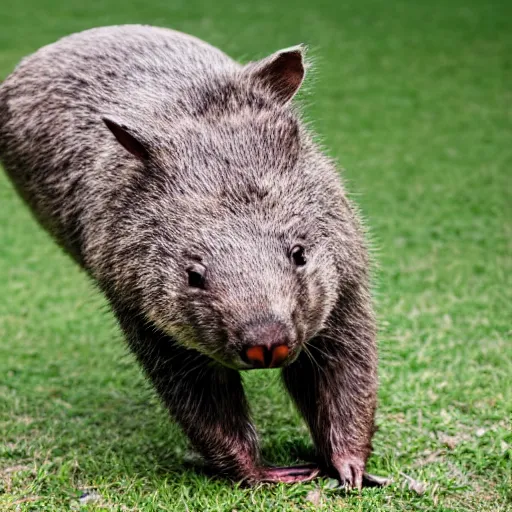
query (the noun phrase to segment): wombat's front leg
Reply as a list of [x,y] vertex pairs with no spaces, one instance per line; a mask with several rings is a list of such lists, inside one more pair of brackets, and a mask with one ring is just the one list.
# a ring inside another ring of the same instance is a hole
[[318,452],[327,470],[334,470],[343,485],[361,488],[366,461],[371,451],[371,439],[374,432],[374,415],[376,404],[377,378],[376,369],[377,359],[372,320],[364,321],[364,316],[358,316],[354,321],[346,320],[338,327],[329,330],[325,336],[312,340],[304,349],[296,362],[284,369],[283,375],[286,386],[308,424]]
[[239,373],[216,363],[195,351],[185,349],[163,334],[136,326],[130,326],[126,331],[129,343],[172,415],[184,430],[195,447],[216,470],[231,477],[253,483],[260,481],[292,483],[312,479],[320,472],[317,466],[301,466],[290,468],[273,468],[260,466],[257,435],[249,417],[249,412]]

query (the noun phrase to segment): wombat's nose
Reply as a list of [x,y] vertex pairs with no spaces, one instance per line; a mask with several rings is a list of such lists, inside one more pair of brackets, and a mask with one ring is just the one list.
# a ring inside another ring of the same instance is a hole
[[254,346],[245,350],[245,359],[256,368],[274,368],[280,366],[285,361],[290,351],[286,345],[278,345],[269,349],[267,346]]
[[288,357],[289,353],[289,340],[288,331],[285,325],[279,322],[271,322],[248,326],[245,330],[243,338],[246,344],[242,351],[242,359],[254,368],[272,368],[281,366]]

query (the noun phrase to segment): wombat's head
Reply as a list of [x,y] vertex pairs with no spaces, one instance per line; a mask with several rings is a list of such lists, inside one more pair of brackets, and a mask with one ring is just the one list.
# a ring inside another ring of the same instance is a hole
[[[292,362],[307,342],[323,328],[336,302],[339,278],[333,246],[318,217],[296,198],[292,201],[295,211],[282,212],[279,198],[269,193],[266,199],[248,198],[248,205],[237,205],[229,198],[230,207],[217,205],[212,209],[201,207],[179,209],[187,215],[194,215],[194,221],[183,220],[180,226],[186,239],[185,243],[165,242],[168,259],[172,258],[172,268],[160,269],[155,262],[153,272],[159,272],[160,292],[157,296],[151,293],[145,308],[150,319],[184,345],[195,349],[228,366],[242,369],[276,367]],[[180,246],[179,252],[173,253],[173,246]]]
[[152,145],[118,124],[107,120],[108,126],[122,145],[153,169],[138,185],[141,190],[131,225],[135,237],[138,229],[149,246],[138,274],[138,287],[142,290],[144,314],[148,319],[183,345],[199,351],[228,366],[241,369],[282,366],[293,361],[311,338],[324,328],[338,298],[343,263],[351,251],[342,245],[354,235],[353,223],[334,167],[316,148],[287,103],[299,87],[304,73],[301,50],[292,49],[250,66],[237,79],[242,85],[231,84],[222,94],[211,93],[209,102],[222,97],[229,105],[224,115],[209,117],[182,120],[172,128],[169,146],[166,141]]

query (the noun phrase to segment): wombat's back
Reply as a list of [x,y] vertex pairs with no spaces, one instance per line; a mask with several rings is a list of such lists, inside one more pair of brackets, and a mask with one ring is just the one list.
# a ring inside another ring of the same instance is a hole
[[[163,104],[168,108],[179,102],[181,96],[195,83],[205,82],[226,71],[235,69],[237,64],[219,50],[191,36],[167,29],[133,25],[126,25],[93,29],[66,37],[24,59],[0,87],[0,147],[26,142],[40,149],[54,147],[58,153],[67,147],[76,150],[76,144],[94,145],[93,149],[103,145],[105,132],[96,128],[101,115],[122,115],[124,119],[134,117],[140,122],[141,115],[150,122],[154,113],[161,109]],[[19,153],[28,153],[24,147]],[[40,156],[46,160],[48,154]]]
[[0,157],[9,176],[38,219],[76,259],[80,260],[79,249],[74,247],[73,238],[78,238],[77,219],[83,206],[85,193],[90,199],[98,196],[98,184],[106,179],[119,179],[108,175],[113,163],[122,152],[101,120],[102,116],[120,117],[153,127],[157,118],[173,118],[183,105],[191,102],[189,90],[235,70],[240,66],[219,50],[194,37],[167,29],[135,25],[127,25],[93,29],[66,37],[41,49],[21,62],[15,70],[0,86]]
[[[118,26],[98,28],[71,35],[42,48],[22,61],[0,87],[0,106],[6,113],[10,111],[23,112],[25,121],[29,110],[46,118],[52,114],[72,117],[78,113],[95,113],[97,109],[118,110],[124,114],[132,106],[141,107],[141,101],[150,105],[160,101],[177,99],[191,83],[205,81],[227,70],[233,70],[238,65],[219,50],[194,37],[167,29],[135,25]],[[3,117],[0,127],[6,125]]]

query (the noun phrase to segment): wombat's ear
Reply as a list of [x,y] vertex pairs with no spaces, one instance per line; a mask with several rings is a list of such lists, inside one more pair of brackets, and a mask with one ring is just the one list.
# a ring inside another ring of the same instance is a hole
[[109,117],[101,117],[104,123],[113,134],[117,140],[126,150],[139,159],[145,160],[149,158],[149,151],[146,144],[142,141],[140,136],[133,130],[129,128],[125,125],[114,119]]
[[280,102],[285,103],[292,99],[300,87],[305,75],[304,57],[305,49],[303,45],[293,47],[281,50],[268,57],[256,62],[250,63],[246,66],[246,70],[254,79],[263,82],[274,93]]

